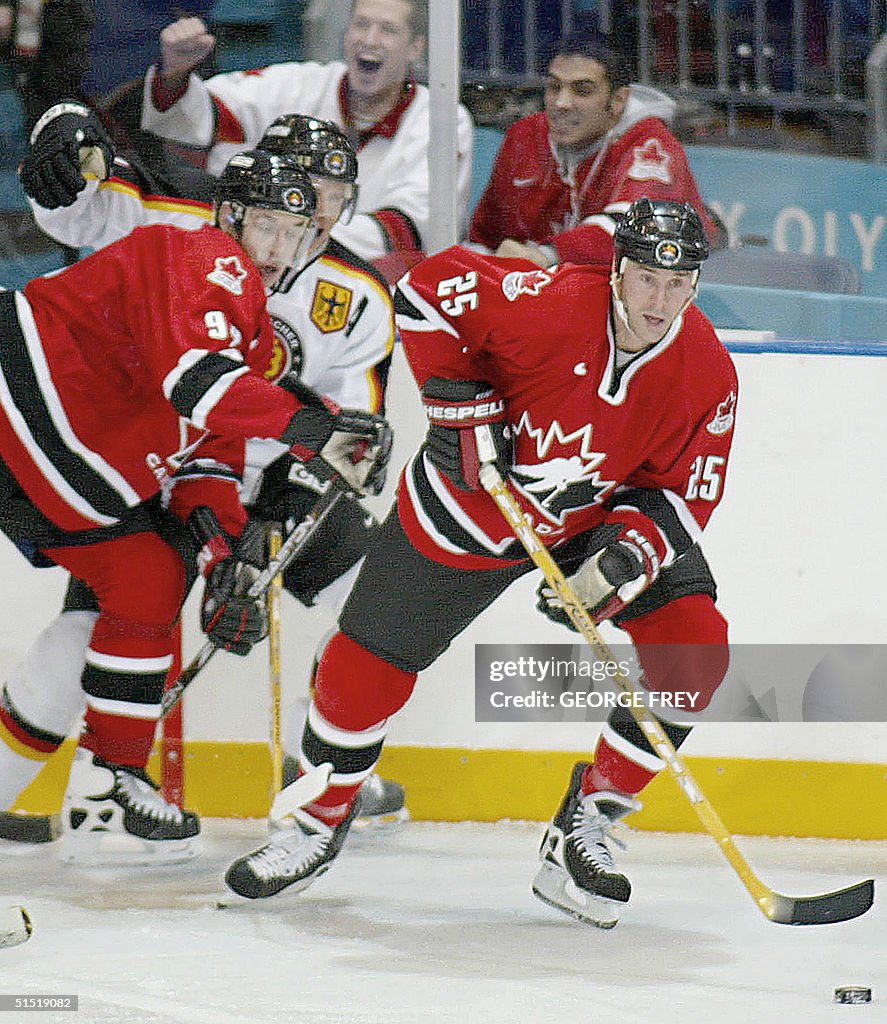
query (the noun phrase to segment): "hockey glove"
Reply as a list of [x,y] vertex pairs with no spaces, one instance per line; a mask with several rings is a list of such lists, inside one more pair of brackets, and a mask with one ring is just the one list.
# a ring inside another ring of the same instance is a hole
[[303,401],[303,408],[295,413],[280,440],[290,446],[291,454],[305,463],[318,454],[356,493],[378,495],[384,487],[393,441],[393,433],[387,421],[379,415],[355,409],[342,409],[335,403],[290,376],[278,383]]
[[114,155],[112,143],[97,115],[85,105],[69,99],[56,104],[48,109],[38,120],[30,136],[30,149],[19,169],[22,186],[26,194],[46,209],[70,206],[86,185],[85,173],[90,173],[100,180],[106,180]]
[[422,387],[422,399],[429,425],[423,449],[430,462],[459,488],[465,490],[481,490],[479,472],[483,462],[494,462],[501,472],[506,472],[511,466],[511,444],[505,420],[505,403],[486,383],[430,377]]
[[256,571],[235,553],[233,542],[219,524],[214,512],[206,506],[199,506],[188,517],[188,525],[199,546],[197,565],[206,582],[201,607],[201,627],[215,646],[242,656],[248,654],[254,645],[266,635],[267,627],[264,597],[251,598],[245,595],[256,576]]
[[[618,539],[593,552],[567,580],[593,620],[597,623],[611,618],[620,612],[658,577],[661,561],[660,554],[652,542],[635,528],[623,526],[619,530]],[[537,590],[537,608],[553,621],[574,628],[560,599],[544,581]]]

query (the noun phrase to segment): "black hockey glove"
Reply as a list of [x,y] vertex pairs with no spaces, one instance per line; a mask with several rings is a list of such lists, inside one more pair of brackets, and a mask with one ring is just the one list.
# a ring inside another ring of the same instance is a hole
[[384,487],[393,441],[393,433],[387,421],[379,415],[355,409],[342,409],[335,403],[290,376],[278,383],[296,395],[305,405],[293,417],[280,440],[291,447],[291,453],[299,460],[306,462],[319,455],[356,493],[378,495]]
[[[633,526],[612,523],[590,533],[589,556],[567,580],[593,620],[598,623],[610,619],[621,611],[656,579],[660,571],[661,555],[654,543]],[[561,601],[544,580],[537,589],[537,608],[551,620],[574,629]],[[600,547],[601,531],[607,531],[613,540]]]
[[100,180],[106,180],[114,157],[113,145],[97,115],[85,105],[73,100],[66,100],[52,106],[39,118],[30,136],[30,150],[18,170],[24,192],[45,209],[70,206],[86,185],[85,173],[90,173]]
[[264,597],[248,598],[246,593],[256,576],[256,570],[239,557],[230,538],[220,525],[214,512],[204,505],[194,510],[188,518],[188,526],[200,547],[197,556],[197,567],[206,580],[201,608],[201,627],[215,646],[242,656],[248,654],[254,645],[266,635],[267,627]]
[[481,490],[479,472],[483,462],[494,462],[501,473],[507,472],[511,465],[512,447],[505,419],[505,403],[486,383],[431,377],[423,385],[421,395],[429,425],[423,448],[430,462],[462,490]]

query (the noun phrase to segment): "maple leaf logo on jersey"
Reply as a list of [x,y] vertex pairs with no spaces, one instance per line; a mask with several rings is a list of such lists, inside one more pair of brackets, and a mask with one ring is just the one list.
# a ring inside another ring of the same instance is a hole
[[[592,451],[592,424],[585,423],[575,431],[565,432],[558,420],[553,420],[545,429],[534,427],[528,413],[524,412],[511,430],[515,442],[523,432],[534,442],[539,462],[513,466],[511,475],[518,489],[547,516],[562,525],[566,514],[599,502],[615,485],[615,481],[604,479],[599,471],[607,453]],[[545,459],[553,444],[563,448],[579,448],[579,454]]]
[[514,466],[510,473],[521,491],[551,518],[562,524],[566,513],[590,506],[598,501],[601,495],[612,487],[612,481],[602,481],[595,464],[586,464],[578,455],[567,458],[559,457],[540,464]]
[[207,280],[222,287],[238,297],[243,294],[243,280],[247,277],[247,273],[237,255],[228,257],[217,257],[215,261],[215,268],[207,276]]
[[733,427],[735,415],[736,395],[734,391],[731,391],[727,398],[721,403],[717,407],[715,416],[706,426],[707,431],[711,434],[716,435],[723,435]]
[[502,282],[502,289],[508,301],[514,301],[522,294],[537,296],[544,286],[551,282],[553,276],[542,270],[535,270],[525,272],[515,271],[506,275]]
[[670,171],[671,157],[666,151],[658,138],[651,138],[642,145],[634,148],[632,163],[627,173],[628,177],[637,180],[655,180],[667,185],[673,183]]

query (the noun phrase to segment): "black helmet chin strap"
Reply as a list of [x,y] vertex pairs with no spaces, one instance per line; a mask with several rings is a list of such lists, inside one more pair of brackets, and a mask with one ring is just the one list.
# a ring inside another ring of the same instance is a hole
[[[621,287],[624,271],[624,266],[629,257],[624,256],[619,259],[618,268],[614,261],[610,277],[610,283],[613,300],[613,304],[617,317],[634,337],[639,337],[631,323],[628,311],[625,306],[621,296]],[[666,331],[670,329],[677,319],[682,316],[697,297],[700,273],[698,267],[693,273],[693,286],[690,295],[670,323]]]

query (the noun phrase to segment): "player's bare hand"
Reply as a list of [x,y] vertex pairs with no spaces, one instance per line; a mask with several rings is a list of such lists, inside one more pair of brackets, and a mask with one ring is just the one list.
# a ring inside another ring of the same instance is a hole
[[495,253],[496,257],[511,258],[520,258],[528,260],[543,268],[547,267],[551,262],[543,251],[538,247],[530,243],[520,243],[513,239],[505,239],[500,244]]
[[161,62],[160,71],[163,81],[169,87],[174,87],[182,83],[190,73],[195,68],[210,54],[215,44],[215,38],[208,30],[203,20],[197,17],[180,18],[166,27],[160,33]]

